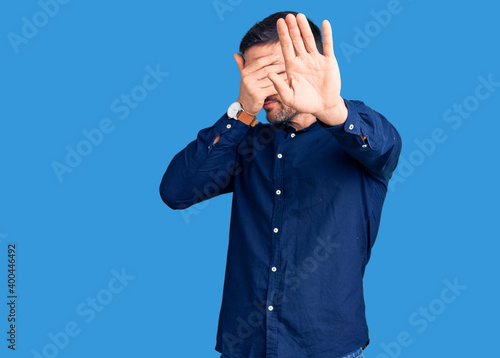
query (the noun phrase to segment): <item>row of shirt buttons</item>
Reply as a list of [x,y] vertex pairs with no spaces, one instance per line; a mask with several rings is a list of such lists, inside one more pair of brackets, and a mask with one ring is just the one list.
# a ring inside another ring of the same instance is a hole
[[[280,153],[276,155],[278,159],[282,159],[283,157],[284,156]],[[274,307],[271,305],[267,307],[269,311],[273,311]],[[271,268],[272,272],[276,272],[277,270],[278,269],[274,266]],[[281,194],[281,190],[277,189],[279,190],[276,190],[276,194],[279,195]],[[278,233],[279,229],[278,228],[274,228],[274,233]],[[291,136],[293,138],[295,137],[295,133],[292,133]]]
[[[280,153],[276,155],[278,159],[282,159],[283,157],[284,156]],[[273,311],[274,307],[271,305],[269,305],[268,308],[269,311]],[[277,270],[278,269],[274,266],[271,268],[272,272],[276,272]],[[278,233],[279,231],[279,229],[278,228],[274,228],[273,231],[274,233]],[[282,191],[278,189],[276,192],[277,195],[281,195]],[[291,133],[289,137],[293,138],[295,137],[295,133]]]

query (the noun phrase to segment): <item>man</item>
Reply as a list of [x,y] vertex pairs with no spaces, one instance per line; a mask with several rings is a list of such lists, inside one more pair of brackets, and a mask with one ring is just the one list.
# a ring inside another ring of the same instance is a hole
[[[323,43],[319,28],[303,15],[292,12],[281,12],[272,15],[252,27],[241,41],[240,54],[234,54],[241,76],[239,97],[213,126],[200,131],[197,138],[175,156],[165,172],[160,187],[161,198],[172,209],[181,209],[223,193],[233,192],[230,232],[223,295],[215,349],[225,358],[350,358],[363,357],[362,351],[369,341],[363,294],[363,276],[377,233],[388,182],[396,166],[401,149],[401,139],[395,128],[381,115],[359,101],[344,100],[340,95],[340,74],[333,50],[332,30],[328,20],[323,22]],[[263,107],[270,124],[257,123],[256,116]]]

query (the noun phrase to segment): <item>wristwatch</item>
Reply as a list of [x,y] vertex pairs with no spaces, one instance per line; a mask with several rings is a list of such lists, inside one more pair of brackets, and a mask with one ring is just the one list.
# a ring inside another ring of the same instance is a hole
[[240,102],[236,102],[232,103],[229,107],[227,113],[228,117],[237,120],[241,121],[244,123],[253,127],[259,121],[256,117],[249,114],[245,112]]

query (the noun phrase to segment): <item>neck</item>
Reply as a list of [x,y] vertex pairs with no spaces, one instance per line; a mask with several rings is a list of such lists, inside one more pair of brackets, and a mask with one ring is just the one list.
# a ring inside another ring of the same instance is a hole
[[290,120],[289,125],[296,129],[298,131],[305,128],[309,126],[313,123],[316,122],[316,118],[314,115],[310,114],[300,113],[302,114],[297,114],[294,118]]

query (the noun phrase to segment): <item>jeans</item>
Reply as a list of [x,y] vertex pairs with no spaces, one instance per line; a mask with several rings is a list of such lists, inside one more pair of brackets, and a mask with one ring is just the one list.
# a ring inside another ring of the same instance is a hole
[[[363,352],[362,348],[359,348],[347,354],[339,358],[364,358]],[[227,357],[222,355],[219,357],[224,358],[229,358]]]
[[363,349],[361,348],[359,348],[354,351],[347,354],[340,358],[364,358],[363,351]]

